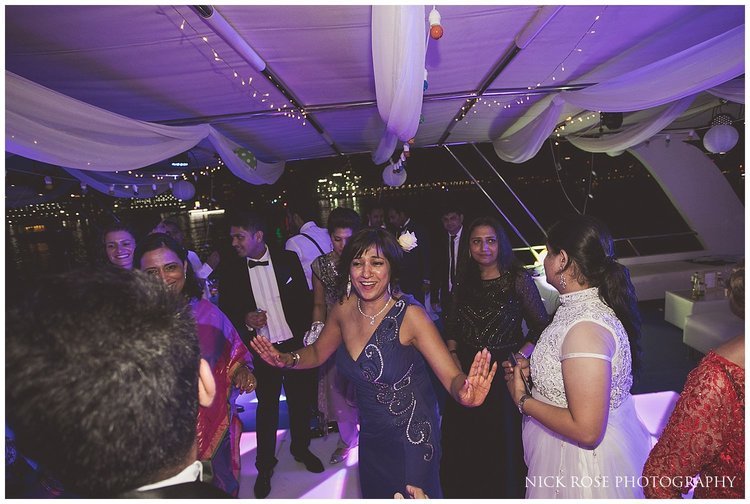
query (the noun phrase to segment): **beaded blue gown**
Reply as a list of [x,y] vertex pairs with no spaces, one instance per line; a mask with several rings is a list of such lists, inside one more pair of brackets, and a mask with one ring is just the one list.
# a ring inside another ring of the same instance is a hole
[[353,360],[343,344],[337,349],[336,360],[337,369],[356,385],[360,419],[359,470],[362,498],[392,499],[395,492],[404,493],[406,484],[419,486],[432,498],[442,497],[439,478],[440,446],[440,432],[437,411],[437,403],[425,360],[415,347],[402,345],[399,340],[399,329],[411,300],[403,296],[388,312],[357,359]]

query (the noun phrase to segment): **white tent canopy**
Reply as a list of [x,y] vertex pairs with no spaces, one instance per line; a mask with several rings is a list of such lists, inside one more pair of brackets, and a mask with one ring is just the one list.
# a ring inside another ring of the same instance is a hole
[[[505,161],[522,162],[532,158],[549,136],[569,136],[578,147],[600,153],[628,149],[672,123],[686,128],[709,121],[711,109],[720,103],[718,97],[744,103],[744,69],[744,6],[531,6],[438,6],[445,34],[438,40],[427,39],[429,7],[215,5],[206,21],[195,8],[184,6],[6,6],[6,151],[69,168],[102,172],[139,168],[197,145],[206,158],[217,152],[237,176],[251,183],[274,183],[286,161],[374,151],[379,164],[413,134],[413,148],[456,143],[493,142],[498,155]],[[589,138],[599,132],[599,111],[624,113],[623,129],[608,138]],[[90,180],[95,174],[106,187],[106,174],[87,172]],[[94,151],[103,157],[87,166]]]

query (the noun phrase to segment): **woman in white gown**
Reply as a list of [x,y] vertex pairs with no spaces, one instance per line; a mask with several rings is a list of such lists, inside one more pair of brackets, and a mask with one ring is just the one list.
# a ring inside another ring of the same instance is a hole
[[[630,391],[639,362],[640,317],[633,288],[627,269],[615,260],[611,235],[602,223],[591,217],[578,215],[562,220],[549,230],[546,257],[544,263],[547,281],[559,291],[561,304],[552,322],[541,335],[530,361],[520,358],[515,368],[507,361],[503,363],[509,390],[524,417],[523,426],[524,457],[529,469],[526,484],[526,498],[643,498],[640,476],[651,445],[650,436],[638,417]],[[521,373],[534,379],[532,395],[526,394]]]

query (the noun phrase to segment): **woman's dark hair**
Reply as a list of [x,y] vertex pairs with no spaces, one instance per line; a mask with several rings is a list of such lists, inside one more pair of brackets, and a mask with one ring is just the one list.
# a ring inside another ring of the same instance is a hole
[[561,250],[565,250],[571,260],[563,270],[570,270],[575,280],[580,284],[588,283],[589,287],[597,287],[600,297],[615,313],[627,332],[630,344],[633,377],[637,377],[641,364],[641,318],[637,305],[637,299],[628,269],[616,261],[614,253],[614,245],[610,232],[604,224],[594,217],[582,215],[572,215],[561,220],[549,229],[547,239],[548,251],[557,255]]
[[341,207],[337,207],[329,213],[327,224],[327,229],[329,234],[333,234],[336,229],[351,229],[354,235],[361,228],[361,219],[357,212],[349,208]]
[[360,257],[368,248],[375,246],[382,255],[388,261],[390,268],[390,284],[392,293],[398,290],[398,283],[403,252],[395,237],[389,232],[383,229],[369,228],[364,228],[355,233],[344,248],[339,262],[340,268],[337,283],[337,293],[342,304],[346,295],[346,286],[349,280],[349,269],[353,260]]
[[202,289],[197,280],[190,262],[187,258],[187,250],[176,242],[173,238],[166,234],[162,233],[152,233],[144,238],[137,246],[134,255],[134,268],[141,269],[141,260],[144,254],[164,247],[175,253],[182,262],[186,264],[186,276],[185,283],[182,294],[189,299],[200,299],[202,295]]
[[136,236],[133,227],[128,224],[120,222],[115,222],[110,224],[109,224],[102,229],[100,236],[100,241],[103,245],[106,239],[106,235],[112,232],[119,231],[124,231],[129,233],[135,240]]
[[[498,247],[497,265],[500,272],[510,272],[511,278],[515,279],[519,273],[524,271],[523,266],[515,256],[508,237],[501,223],[495,217],[485,216],[474,219],[464,233],[461,238],[470,242],[472,232],[479,226],[488,226],[494,230],[497,237]],[[457,275],[456,288],[460,297],[462,291],[476,289],[481,282],[481,277],[478,264],[468,254],[462,257],[457,267]]]
[[745,312],[744,303],[745,298],[744,287],[744,260],[734,267],[727,281],[726,285],[729,292],[729,298],[730,308],[733,313],[744,320],[744,310]]

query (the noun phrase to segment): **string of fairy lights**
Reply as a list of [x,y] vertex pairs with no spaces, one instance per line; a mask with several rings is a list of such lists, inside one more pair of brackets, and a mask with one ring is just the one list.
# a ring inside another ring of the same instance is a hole
[[[224,58],[219,53],[216,48],[210,41],[208,36],[202,35],[193,25],[175,6],[171,6],[180,18],[179,29],[184,35],[186,27],[192,30],[192,37],[204,45],[208,50],[213,61],[223,64],[233,79],[239,82],[241,88],[244,88],[247,95],[257,103],[262,105],[270,110],[275,110],[283,116],[293,120],[299,121],[302,126],[307,125],[307,112],[301,107],[294,106],[294,103],[285,96],[287,103],[273,103],[269,93],[262,90],[254,84],[254,80],[252,76],[244,76],[242,71],[234,67]],[[280,90],[279,86],[275,87]]]
[[601,112],[591,112],[587,111],[582,113],[575,116],[567,116],[563,123],[557,126],[553,132],[556,137],[561,137],[566,127],[570,127],[574,126],[576,122],[581,123],[589,123],[595,120],[597,125],[599,117],[600,119]]
[[[180,181],[190,181],[191,178],[196,183],[201,176],[212,176],[225,166],[223,161],[219,157],[215,166],[206,165],[202,168],[194,170],[177,173],[145,173],[132,170],[128,170],[127,172],[115,171],[114,174],[126,173],[136,179],[142,179],[143,182],[134,182],[106,183],[110,195],[114,194],[116,189],[128,190],[133,192],[133,197],[137,197],[143,193],[142,188],[150,187],[152,191],[157,191],[159,185],[167,181],[169,189],[173,189],[173,183]],[[53,180],[67,181],[67,182],[79,180],[72,177],[66,176],[42,174],[31,170],[13,169],[12,171],[29,175],[37,175],[43,180],[45,188],[49,190],[53,187]],[[86,195],[88,188],[88,184],[84,182],[80,182],[81,193]]]
[[[212,175],[224,166],[223,160],[219,158],[216,166],[211,166],[207,165],[203,168],[196,170],[177,173],[146,173],[130,170],[125,173],[131,175],[135,178],[150,178],[158,181],[167,180],[176,180],[180,179],[188,181],[190,177],[197,181],[198,177]],[[119,174],[120,170],[113,173]]]
[[[566,64],[569,68],[571,64],[569,61],[571,57],[579,55],[584,52],[583,44],[585,40],[591,36],[596,34],[596,25],[607,8],[605,5],[600,12],[595,16],[591,23],[580,37],[576,43],[568,53],[561,61],[545,78],[539,80],[533,85],[526,86],[528,91],[534,91],[547,83],[556,83],[564,78],[563,74],[566,72]],[[499,106],[504,110],[517,106],[528,104],[531,98],[531,93],[522,96],[518,96],[508,101],[486,98],[479,96],[467,99],[465,104],[461,108],[462,113],[454,119],[468,125],[470,121],[469,117],[475,116],[482,110],[492,109]],[[579,116],[566,118],[567,122],[575,121]],[[557,133],[564,130],[563,124],[554,131]],[[597,112],[594,116],[599,116]]]

